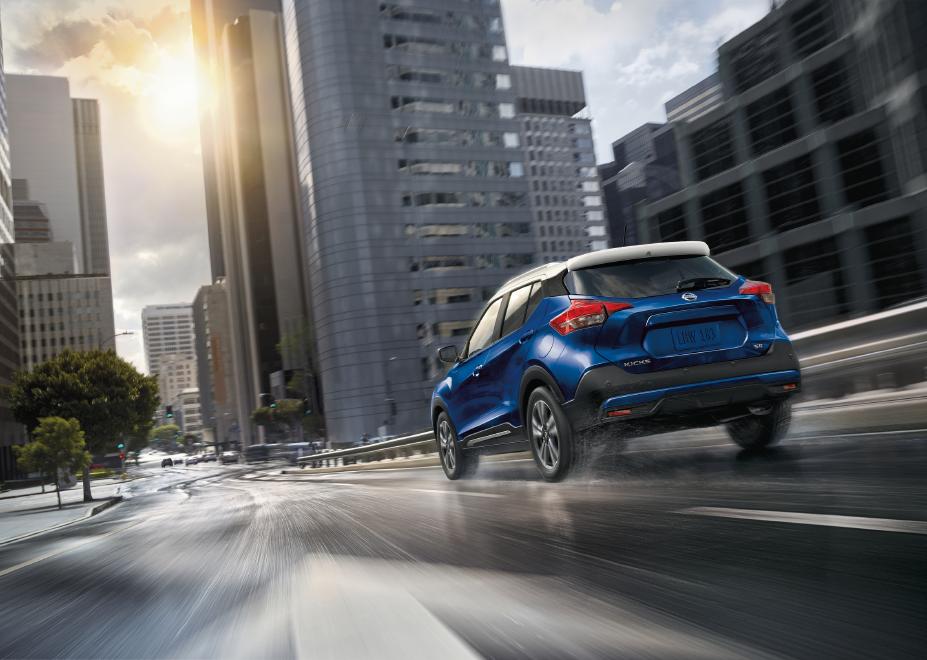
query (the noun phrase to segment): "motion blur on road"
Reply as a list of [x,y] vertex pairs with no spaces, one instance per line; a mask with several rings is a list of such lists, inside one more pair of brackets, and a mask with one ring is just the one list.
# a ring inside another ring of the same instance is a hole
[[0,657],[241,657],[368,658],[763,657],[921,657],[927,644],[927,420],[926,391],[913,389],[888,396],[878,404],[847,400],[797,413],[791,437],[773,451],[745,454],[714,430],[629,441],[620,464],[603,474],[593,471],[561,484],[540,483],[532,461],[521,458],[484,463],[473,481],[448,483],[439,467],[323,473],[208,464],[185,468],[138,467],[118,506],[72,527],[0,547]]

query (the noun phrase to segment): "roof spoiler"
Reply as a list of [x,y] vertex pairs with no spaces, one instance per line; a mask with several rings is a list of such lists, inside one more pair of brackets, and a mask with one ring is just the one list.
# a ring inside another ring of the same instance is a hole
[[573,271],[611,263],[652,258],[686,256],[710,256],[710,249],[706,243],[699,241],[679,241],[647,244],[613,248],[601,250],[573,257],[566,262],[568,270]]

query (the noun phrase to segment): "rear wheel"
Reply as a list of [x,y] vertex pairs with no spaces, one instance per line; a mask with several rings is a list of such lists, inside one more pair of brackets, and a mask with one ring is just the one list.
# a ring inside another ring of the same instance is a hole
[[564,478],[573,466],[576,452],[571,426],[555,397],[545,387],[539,387],[530,393],[526,413],[529,438],[532,454],[539,471],[546,481],[558,481]]
[[728,432],[734,442],[744,449],[758,450],[776,443],[787,433],[791,418],[791,403],[787,400],[772,403],[768,409],[759,414],[753,414],[730,422],[725,425]]
[[455,480],[469,476],[474,472],[479,458],[474,454],[463,451],[457,439],[456,432],[446,412],[441,412],[438,417],[435,428],[437,449],[443,469],[448,479]]

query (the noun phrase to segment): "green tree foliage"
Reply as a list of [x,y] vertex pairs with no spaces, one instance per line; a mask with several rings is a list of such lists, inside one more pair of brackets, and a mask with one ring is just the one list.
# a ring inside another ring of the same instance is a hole
[[163,447],[172,447],[178,440],[181,432],[179,427],[174,424],[164,424],[153,428],[148,432],[149,444],[156,445]]
[[274,424],[274,412],[270,407],[262,406],[253,410],[251,417],[254,422],[255,423],[261,426],[269,426]]
[[[152,425],[152,419],[158,404],[158,389],[156,377],[142,375],[132,365],[118,357],[114,351],[94,351],[78,352],[68,350],[37,366],[32,372],[18,372],[10,391],[10,399],[15,418],[31,431],[37,428],[40,419],[52,416],[77,419],[84,432],[88,449],[93,455],[114,451],[119,438],[128,438],[133,445],[143,441]],[[92,501],[89,470],[85,468],[83,474],[85,501]]]
[[86,450],[84,434],[77,419],[64,419],[60,417],[46,417],[39,420],[32,434],[32,441],[25,445],[14,447],[18,464],[25,472],[38,472],[45,478],[55,480],[58,508],[62,509],[59,480],[61,472],[76,472],[90,466],[91,456]]

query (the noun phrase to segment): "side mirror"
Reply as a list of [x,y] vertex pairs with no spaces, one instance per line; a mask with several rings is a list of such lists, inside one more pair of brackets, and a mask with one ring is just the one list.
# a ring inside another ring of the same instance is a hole
[[453,345],[443,347],[438,350],[438,357],[442,362],[450,364],[456,363],[459,359],[459,355],[457,347]]

